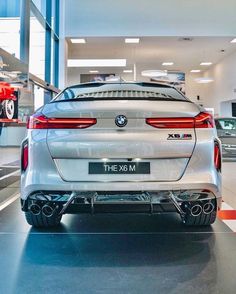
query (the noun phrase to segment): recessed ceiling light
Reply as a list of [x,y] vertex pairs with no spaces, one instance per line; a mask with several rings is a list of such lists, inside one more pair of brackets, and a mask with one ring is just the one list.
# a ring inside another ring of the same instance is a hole
[[67,64],[68,67],[125,67],[126,65],[126,59],[68,59]]
[[99,73],[99,71],[97,70],[91,70],[88,72],[93,73]]
[[212,62],[203,62],[199,64],[202,66],[208,66],[212,65]]
[[198,83],[207,84],[205,83],[210,83],[214,81],[212,78],[208,78],[200,77],[202,78],[198,78],[194,80]]
[[140,41],[140,39],[138,38],[126,38],[125,41],[125,43],[139,43]]
[[165,66],[171,66],[175,64],[172,62],[163,62],[162,65]]
[[87,41],[83,38],[72,38],[70,39],[72,43],[83,44],[87,43],[85,42]]
[[124,73],[132,73],[134,71],[132,70],[126,69],[128,70],[123,70]]
[[168,75],[167,71],[163,70],[144,70],[146,71],[142,71],[141,75],[143,76],[150,77],[163,77]]
[[198,73],[202,71],[197,69],[195,71],[194,69],[189,72],[194,73]]
[[235,38],[231,40],[230,43],[236,43],[236,38]]

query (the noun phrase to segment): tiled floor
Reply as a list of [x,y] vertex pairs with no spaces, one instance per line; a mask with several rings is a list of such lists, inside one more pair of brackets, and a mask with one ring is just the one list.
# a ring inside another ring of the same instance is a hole
[[[133,293],[231,293],[235,293],[236,285],[235,277],[236,263],[236,236],[233,231],[235,220],[227,219],[229,214],[234,215],[236,207],[236,162],[224,162],[223,167],[223,195],[224,199],[223,210],[232,212],[222,213],[213,226],[205,228],[186,228],[180,223],[178,214],[164,215],[82,215],[78,216],[68,215],[64,216],[60,227],[53,230],[36,230],[27,225],[21,212],[18,199],[0,211],[0,293],[8,294],[47,293]],[[3,175],[9,173],[9,165],[15,171],[16,162],[19,158],[19,150],[2,148],[0,152],[0,165]],[[19,182],[13,182],[7,187],[0,189],[0,199],[5,201],[6,195],[19,191]],[[231,228],[226,225],[230,223]]]

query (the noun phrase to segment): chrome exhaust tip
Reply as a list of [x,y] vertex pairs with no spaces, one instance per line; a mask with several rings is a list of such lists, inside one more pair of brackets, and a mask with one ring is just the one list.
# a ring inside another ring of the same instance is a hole
[[199,216],[202,212],[203,211],[202,207],[198,204],[197,204],[193,206],[192,206],[190,210],[191,215],[195,217]]
[[214,209],[214,205],[211,203],[205,203],[203,207],[203,211],[205,214],[209,214],[212,213]]
[[37,215],[39,215],[41,211],[41,207],[37,204],[32,204],[29,208],[29,210],[32,214]]
[[47,204],[45,204],[42,208],[42,214],[46,217],[51,217],[54,213],[55,209],[51,206]]

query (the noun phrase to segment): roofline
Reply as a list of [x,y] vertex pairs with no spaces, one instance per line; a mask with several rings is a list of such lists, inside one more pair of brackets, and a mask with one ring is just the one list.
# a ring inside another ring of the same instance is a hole
[[93,87],[107,85],[124,85],[124,84],[144,86],[151,87],[156,87],[175,88],[174,86],[163,83],[149,82],[113,82],[106,81],[102,82],[92,82],[76,84],[66,87],[68,88],[79,87],[83,88],[84,87]]

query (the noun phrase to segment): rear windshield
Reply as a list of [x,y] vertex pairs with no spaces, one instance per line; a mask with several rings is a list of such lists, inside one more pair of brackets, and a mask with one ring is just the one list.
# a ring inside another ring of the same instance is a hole
[[90,84],[84,85],[83,84],[76,86],[68,87],[52,100],[52,102],[74,100],[78,101],[95,100],[144,100],[165,100],[188,101],[186,97],[179,92],[174,88],[164,86],[145,86],[138,84],[104,84],[99,86],[95,84],[88,85]]

